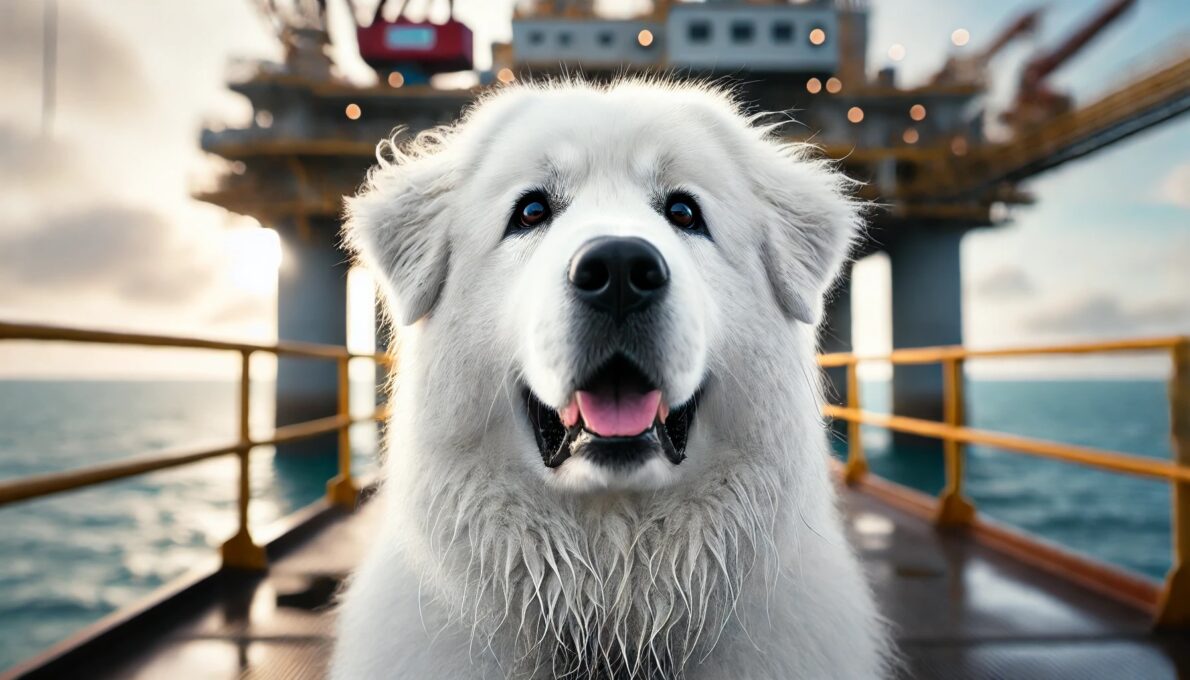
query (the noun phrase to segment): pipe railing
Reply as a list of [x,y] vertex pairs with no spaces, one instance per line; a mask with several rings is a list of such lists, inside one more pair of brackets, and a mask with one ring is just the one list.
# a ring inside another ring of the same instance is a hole
[[[1156,625],[1163,627],[1190,627],[1190,338],[1177,336],[1132,340],[1002,349],[972,350],[957,346],[902,349],[881,355],[837,353],[819,355],[818,362],[821,367],[846,369],[846,406],[824,405],[824,415],[847,422],[848,448],[842,476],[849,485],[858,484],[870,473],[859,426],[868,425],[943,441],[946,483],[935,505],[934,523],[942,527],[967,527],[976,520],[975,506],[964,493],[964,447],[968,445],[981,445],[1090,467],[1101,470],[1162,480],[1172,484],[1172,565],[1156,605]],[[966,427],[964,419],[963,371],[966,360],[982,359],[1165,351],[1173,361],[1169,390],[1173,460],[1167,461],[1144,458],[1123,453]],[[937,421],[861,410],[858,366],[863,363],[885,363],[895,365],[939,364],[943,373],[943,418]]]
[[[233,443],[212,448],[169,450],[66,471],[35,475],[0,481],[0,506],[69,491],[234,454],[239,460],[238,525],[236,533],[220,547],[224,567],[251,570],[268,569],[264,549],[253,541],[249,527],[249,508],[251,501],[250,456],[253,449],[262,446],[283,444],[334,432],[338,432],[338,474],[327,483],[327,498],[332,503],[349,509],[355,506],[359,491],[352,476],[350,426],[356,423],[387,418],[387,408],[381,407],[365,416],[352,417],[350,407],[349,363],[354,359],[370,360],[391,368],[393,361],[391,355],[353,353],[342,347],[305,343],[283,342],[263,344],[229,342],[172,336],[117,332],[0,322],[0,341],[39,341],[191,349],[237,353],[240,358],[238,401],[238,439]],[[251,434],[251,357],[256,353],[336,361],[338,373],[337,412],[332,416],[276,427],[269,438],[253,438]]]
[[[822,367],[846,368],[847,406],[825,405],[824,414],[848,422],[848,452],[843,476],[849,484],[860,483],[869,472],[861,435],[861,424],[942,440],[947,479],[934,516],[940,526],[963,527],[975,522],[975,507],[964,494],[964,447],[973,443],[1115,472],[1165,480],[1173,485],[1173,562],[1157,608],[1159,625],[1190,626],[1190,337],[1171,337],[1138,340],[994,350],[971,350],[960,347],[940,347],[897,350],[885,355],[824,354],[817,360]],[[287,342],[257,344],[0,322],[0,341],[42,341],[194,349],[237,353],[240,358],[237,441],[216,448],[172,450],[77,469],[0,481],[0,506],[235,454],[240,462],[237,532],[220,548],[225,567],[254,570],[268,569],[264,550],[252,540],[248,522],[251,499],[249,458],[253,448],[291,442],[333,432],[338,432],[338,472],[327,484],[327,500],[339,506],[354,507],[359,491],[352,476],[350,425],[388,416],[384,407],[361,418],[350,413],[349,361],[367,359],[392,368],[393,358],[386,354],[358,354],[336,346]],[[1171,423],[1174,458],[1171,462],[1142,458],[1122,453],[970,428],[964,424],[963,366],[970,359],[1135,352],[1167,351],[1173,360],[1173,376],[1170,382]],[[333,416],[277,427],[268,438],[252,438],[250,428],[251,356],[256,353],[336,361],[338,387],[337,412]],[[938,421],[862,411],[857,367],[864,362],[886,362],[894,365],[939,364],[943,371],[943,420]]]

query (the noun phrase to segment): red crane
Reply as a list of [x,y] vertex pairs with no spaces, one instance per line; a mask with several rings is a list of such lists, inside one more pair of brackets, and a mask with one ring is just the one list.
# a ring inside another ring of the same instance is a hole
[[1091,20],[1052,50],[1039,54],[1028,61],[1023,69],[1013,109],[1005,113],[1003,118],[1017,127],[1030,127],[1071,109],[1070,97],[1049,87],[1046,78],[1078,53],[1109,25],[1119,18],[1137,0],[1114,0],[1102,8]]

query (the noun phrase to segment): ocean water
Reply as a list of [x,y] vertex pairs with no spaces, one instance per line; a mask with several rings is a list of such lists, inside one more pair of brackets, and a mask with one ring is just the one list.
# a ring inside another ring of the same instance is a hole
[[[234,531],[238,467],[233,456],[0,509],[0,670],[16,663],[99,618],[146,595],[200,561],[213,558],[219,545]],[[235,439],[236,384],[224,383],[0,381],[0,479],[62,470],[170,448],[224,443]],[[1162,578],[1170,563],[1169,486],[1010,453],[974,448],[969,455],[968,490],[982,513],[1066,546],[1154,578]],[[1163,382],[1020,382],[974,381],[968,384],[969,419],[975,426],[1169,459],[1168,412]],[[252,526],[257,529],[319,497],[335,468],[335,454],[276,457],[270,448],[260,448],[252,458]],[[894,448],[886,431],[865,427],[863,439],[875,473],[934,494],[943,486],[940,454]],[[272,385],[260,383],[252,394],[254,434],[269,432],[273,418]],[[377,427],[360,423],[352,431],[357,470],[373,466]],[[888,411],[888,384],[864,384],[864,408]],[[353,385],[353,404],[367,411],[371,386]]]
[[[1165,482],[1112,473],[1017,453],[976,446],[967,448],[965,492],[983,515],[1098,559],[1154,579],[1163,579],[1171,564],[1171,487]],[[1083,380],[1030,381],[970,380],[966,381],[967,421],[972,427],[1121,452],[1142,457],[1170,460],[1172,456],[1167,388],[1165,381]],[[860,433],[873,473],[930,494],[938,494],[944,486],[944,465],[938,449],[916,449],[895,445],[888,430],[865,426]],[[890,413],[891,387],[887,382],[861,384],[862,408],[873,412]],[[835,450],[841,455],[846,449],[845,442],[835,440]]]
[[[215,558],[218,546],[235,531],[239,464],[230,456],[0,508],[0,670],[7,668],[120,607],[131,604],[202,561]],[[238,384],[230,382],[108,382],[0,381],[0,479],[65,470],[167,449],[222,445],[237,439]],[[255,448],[251,461],[252,495],[250,526],[256,530],[320,497],[337,468],[333,447],[324,454],[275,457],[272,447]],[[260,437],[271,431],[274,413],[272,384],[259,383],[252,393],[253,434]],[[369,422],[352,427],[355,469],[366,472],[372,465],[378,428]],[[366,413],[371,390],[367,384],[353,386],[353,404]]]

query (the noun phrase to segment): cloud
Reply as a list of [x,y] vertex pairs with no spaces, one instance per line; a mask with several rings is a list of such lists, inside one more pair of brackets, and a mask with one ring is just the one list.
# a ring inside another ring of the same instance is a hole
[[20,181],[23,191],[31,186],[38,186],[61,180],[63,174],[69,172],[78,165],[72,161],[76,157],[68,146],[52,138],[48,139],[8,124],[0,123],[0,179],[6,187]]
[[[130,48],[87,13],[87,3],[60,3],[58,18],[56,89],[59,109],[84,108],[88,117],[98,114],[112,116],[142,107],[147,100],[148,80]],[[43,24],[43,3],[29,0],[4,2],[4,29],[0,31],[0,81],[4,82],[5,96],[40,108],[42,86]]]
[[1183,163],[1173,168],[1160,184],[1157,193],[1157,198],[1162,202],[1185,209],[1190,209],[1190,163]]
[[46,218],[35,226],[0,235],[0,285],[27,298],[47,293],[97,294],[105,293],[126,301],[159,305],[182,303],[193,299],[212,284],[217,272],[217,262],[201,244],[184,242],[158,215],[141,209],[118,206],[94,206]]
[[1036,292],[1036,287],[1027,273],[1021,268],[1013,266],[1004,266],[993,271],[975,284],[975,293],[984,298],[1005,300],[1018,298],[1030,295]]
[[1105,294],[1095,294],[1054,306],[1030,317],[1025,324],[1032,330],[1048,333],[1099,337],[1164,333],[1183,333],[1190,329],[1190,299],[1173,299],[1132,306],[1125,304],[1115,297]]
[[275,301],[270,298],[251,295],[243,295],[229,299],[208,314],[207,320],[215,324],[241,324],[251,322],[257,322],[269,318],[276,313]]
[[113,179],[89,161],[89,154],[61,138],[47,138],[30,131],[0,122],[0,238],[20,225],[33,223],[52,210],[63,211],[89,206],[100,201],[109,203],[116,187]]
[[30,311],[46,309],[59,303],[92,304],[102,296],[127,308],[142,305],[157,307],[198,301],[223,271],[211,245],[177,222],[163,218],[163,212],[116,197],[117,180],[109,178],[97,155],[86,153],[86,146],[64,134],[47,137],[15,125],[0,123],[0,252],[0,289],[4,290],[7,304],[21,303]]

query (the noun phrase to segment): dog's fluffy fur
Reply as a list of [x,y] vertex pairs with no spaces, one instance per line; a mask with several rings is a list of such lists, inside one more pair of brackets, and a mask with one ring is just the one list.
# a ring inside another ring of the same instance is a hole
[[[640,80],[598,85],[570,81],[500,88],[482,98],[454,125],[423,134],[409,146],[382,143],[380,162],[349,206],[346,242],[380,281],[394,319],[402,327],[382,491],[384,521],[342,602],[333,675],[338,680],[449,678],[874,678],[885,672],[885,634],[835,508],[813,351],[822,300],[861,222],[840,174],[799,145],[782,142],[762,116],[745,116],[729,92],[711,86]],[[543,466],[520,395],[527,388],[558,409],[608,341],[634,346],[653,363],[666,399],[678,405],[702,390],[685,462],[677,466],[659,460],[627,473],[572,459],[556,470]],[[633,234],[652,242],[669,262],[672,283],[663,309],[625,336],[598,337],[573,331],[582,309],[567,297],[566,270],[574,250],[593,236]],[[539,187],[556,199],[553,222],[530,233],[505,236],[511,209],[523,192]],[[657,198],[679,188],[698,198],[710,236],[682,233],[658,214]]]

